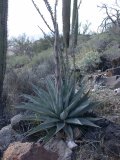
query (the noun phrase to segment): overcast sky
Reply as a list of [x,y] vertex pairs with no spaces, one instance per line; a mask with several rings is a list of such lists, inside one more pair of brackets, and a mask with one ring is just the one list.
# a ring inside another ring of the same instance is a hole
[[[48,33],[49,31],[43,22],[41,18],[34,7],[31,0],[9,0],[9,5],[8,24],[8,36],[11,37],[16,37],[24,33],[25,33],[29,36],[35,38],[39,38],[42,34],[38,27],[38,25],[45,31]],[[80,7],[79,16],[79,20],[84,24],[86,21],[87,20],[92,23],[91,27],[89,28],[93,31],[97,31],[97,28],[100,24],[104,16],[104,15],[97,6],[97,5],[101,5],[103,3],[110,4],[114,4],[115,0],[82,0],[81,9]],[[51,24],[51,21],[48,13],[42,0],[35,0],[35,1],[38,5],[41,11],[45,17],[49,24]],[[58,13],[58,18],[60,30],[62,30],[62,19],[61,17],[62,13],[62,9],[61,4],[62,0],[59,0]],[[49,0],[50,4],[53,4],[54,0]]]

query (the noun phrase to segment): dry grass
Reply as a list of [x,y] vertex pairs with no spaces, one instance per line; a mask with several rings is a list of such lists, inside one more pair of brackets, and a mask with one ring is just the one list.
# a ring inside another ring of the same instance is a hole
[[101,104],[97,109],[96,107],[95,112],[99,115],[108,119],[113,122],[118,123],[120,124],[120,95],[115,95],[113,90],[105,88],[101,90],[99,90],[97,91],[92,93],[91,95],[93,99],[97,101],[97,100],[101,102]]

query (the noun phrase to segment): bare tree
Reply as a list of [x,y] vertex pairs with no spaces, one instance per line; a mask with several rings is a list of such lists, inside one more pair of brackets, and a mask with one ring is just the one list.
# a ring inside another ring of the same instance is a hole
[[106,15],[106,16],[103,20],[100,26],[101,28],[102,26],[102,30],[105,31],[111,27],[113,26],[118,27],[120,27],[120,8],[117,6],[116,8],[108,6],[109,5],[103,4],[102,6],[98,6],[100,9],[105,11]]
[[120,7],[117,0],[116,0],[115,5],[113,7],[106,5],[108,4],[103,4],[102,6],[98,6],[101,10],[105,11],[106,15],[106,16],[103,20],[100,26],[98,27],[103,29],[102,30],[102,31],[109,32],[109,33],[113,39],[117,40],[119,44],[120,42]]

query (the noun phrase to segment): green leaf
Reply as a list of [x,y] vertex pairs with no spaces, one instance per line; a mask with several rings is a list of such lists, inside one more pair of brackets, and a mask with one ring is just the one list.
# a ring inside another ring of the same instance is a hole
[[64,121],[67,123],[72,124],[82,125],[82,124],[78,118],[71,118]]
[[59,122],[61,120],[57,118],[47,117],[46,118],[45,122],[48,123]]
[[71,96],[73,92],[73,88],[71,88],[69,92],[68,91],[67,95],[65,99],[65,103],[64,108],[67,108],[69,105]]
[[73,140],[73,130],[71,126],[70,125],[66,125],[63,129],[69,139]]
[[41,115],[45,115],[52,116],[57,118],[57,115],[53,112],[45,108],[35,105],[31,103],[24,103],[26,104],[16,106],[16,108],[25,109],[30,110],[34,112],[39,113]]
[[93,103],[92,101],[88,106],[84,107],[82,107],[80,113],[79,111],[79,115],[82,115],[91,109],[95,108],[98,104],[95,102]]
[[57,89],[56,91],[55,86],[52,81],[48,76],[46,79],[46,81],[47,89],[50,97],[51,103],[52,101],[53,108],[55,113],[57,114],[57,107],[56,103],[57,99],[56,94]]
[[99,126],[93,123],[85,118],[79,118],[79,121],[83,124],[81,125],[86,125],[87,126],[101,128]]
[[57,95],[57,103],[56,101],[57,105],[57,114],[60,115],[60,114],[63,110],[63,100],[61,88],[59,92],[60,93],[56,93]]
[[48,104],[46,100],[45,102],[43,96],[42,98],[38,97],[25,94],[23,94],[23,97],[27,99],[29,102],[34,104],[35,105],[49,109],[51,108],[49,104]]
[[66,123],[57,123],[57,128],[55,134],[56,134],[61,130],[64,128],[65,124]]
[[52,104],[51,101],[49,94],[43,89],[41,88],[36,87],[38,86],[32,85],[33,86],[33,90],[38,97],[38,98],[42,99],[44,103],[47,103],[47,106],[51,107],[51,109],[54,109]]
[[88,108],[90,104],[89,100],[88,100],[84,102],[79,106],[76,106],[76,108],[70,112],[69,117],[74,117],[82,114],[82,112],[86,107],[88,111]]
[[60,118],[61,120],[65,120],[67,118],[68,114],[68,112],[66,110],[64,111],[60,114]]
[[48,129],[56,126],[56,123],[43,123],[41,124],[36,127],[35,127],[27,132],[26,135],[27,136],[29,136],[40,131]]

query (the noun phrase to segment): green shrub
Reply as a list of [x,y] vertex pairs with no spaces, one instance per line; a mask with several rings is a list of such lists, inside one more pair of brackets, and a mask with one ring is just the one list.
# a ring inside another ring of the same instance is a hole
[[36,113],[35,116],[33,116],[25,117],[24,120],[39,121],[41,122],[41,124],[34,128],[33,128],[26,133],[27,137],[33,134],[44,130],[47,131],[46,135],[42,139],[45,141],[47,141],[52,137],[62,130],[66,135],[69,138],[73,140],[74,138],[73,128],[77,126],[81,126],[79,127],[85,126],[98,127],[98,126],[94,124],[94,121],[99,119],[84,114],[92,108],[96,106],[96,103],[91,102],[88,95],[89,91],[85,93],[84,90],[84,85],[81,87],[77,93],[75,93],[75,87],[74,83],[73,76],[69,76],[63,81],[65,82],[61,81],[62,85],[58,93],[53,79],[49,77],[46,78],[46,86],[47,90],[44,90],[33,85],[33,89],[36,95],[34,96],[24,94],[23,97],[28,101],[16,107],[18,108],[30,110]]
[[81,55],[77,55],[76,58],[76,64],[81,70],[86,72],[87,70],[87,72],[94,71],[97,67],[100,62],[100,56],[97,51],[91,51],[86,53],[85,53],[83,57],[81,59]]
[[49,49],[41,52],[33,56],[30,63],[29,62],[29,67],[30,67],[34,66],[39,65],[44,62],[46,61],[52,57],[54,56],[52,56],[53,52],[52,54],[53,50],[54,49],[50,48]]
[[13,56],[9,56],[7,59],[7,66],[8,64],[7,68],[12,68],[10,67],[18,68],[22,68],[20,67],[28,64],[30,60],[28,56],[26,55],[19,55],[21,56],[12,55]]
[[107,50],[103,52],[103,56],[105,56],[108,60],[112,60],[116,58],[120,57],[120,47],[119,49],[118,44],[116,44],[108,46]]

